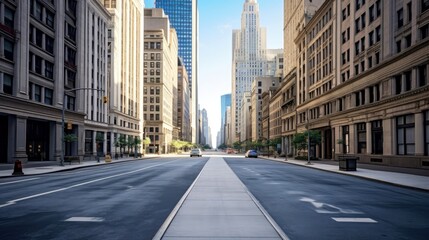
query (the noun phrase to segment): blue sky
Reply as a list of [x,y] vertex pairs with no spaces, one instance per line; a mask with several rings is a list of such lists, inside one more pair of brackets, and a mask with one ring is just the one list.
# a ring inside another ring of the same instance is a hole
[[[209,122],[212,132],[212,141],[215,146],[217,133],[220,129],[221,110],[220,109],[221,95],[227,94],[231,92],[231,75],[232,53],[232,29],[241,29],[241,16],[244,0],[198,0],[199,24],[199,58],[198,65],[199,103],[201,109],[205,108],[208,114]],[[278,49],[283,48],[283,0],[258,0],[260,11],[260,26],[267,28],[267,48],[274,49]],[[153,0],[145,0],[145,8],[154,7]]]

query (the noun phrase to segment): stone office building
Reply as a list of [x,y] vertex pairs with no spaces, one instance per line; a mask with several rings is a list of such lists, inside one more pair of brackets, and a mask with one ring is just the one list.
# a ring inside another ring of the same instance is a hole
[[[83,136],[84,116],[84,109],[83,102],[78,102],[84,94],[72,92],[65,94],[63,90],[69,87],[73,88],[82,86],[81,79],[77,78],[79,51],[79,34],[83,19],[77,16],[77,1],[73,0],[59,1],[40,1],[36,0],[24,1],[9,1],[0,1],[0,118],[0,163],[11,163],[15,160],[29,161],[54,160],[59,158],[61,151],[61,112],[64,101],[66,107],[68,120],[70,124],[68,131]],[[67,151],[76,152],[82,149],[82,145],[73,144],[68,146]]]
[[339,1],[331,0],[325,2],[316,14],[300,33],[296,40],[298,51],[297,86],[297,132],[304,131],[307,125],[311,129],[322,130],[322,144],[312,147],[311,155],[321,158],[336,158],[343,154],[352,154],[360,157],[361,162],[410,167],[425,168],[429,167],[429,84],[428,80],[429,62],[429,1],[423,0],[416,1],[406,0],[387,1],[377,0],[351,0]]

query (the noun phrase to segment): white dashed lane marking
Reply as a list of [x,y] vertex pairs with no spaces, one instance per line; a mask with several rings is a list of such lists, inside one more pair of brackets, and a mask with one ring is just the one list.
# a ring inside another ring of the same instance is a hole
[[104,220],[104,218],[94,217],[71,217],[71,218],[64,220],[67,222],[103,222]]
[[376,223],[378,222],[370,218],[335,218],[333,217],[331,218],[337,222],[354,223]]

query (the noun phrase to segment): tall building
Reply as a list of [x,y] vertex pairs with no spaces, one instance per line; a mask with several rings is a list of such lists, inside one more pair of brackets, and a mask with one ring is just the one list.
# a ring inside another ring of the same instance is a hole
[[204,145],[208,144],[209,136],[209,132],[208,119],[207,110],[204,108],[201,112],[202,129],[201,144]]
[[[82,46],[85,51],[80,55],[77,68],[82,70],[77,73],[80,79],[84,79],[84,88],[94,88],[101,91],[95,91],[87,90],[83,92],[84,97],[85,121],[85,133],[84,154],[88,156],[104,156],[105,153],[111,153],[113,149],[112,135],[109,126],[109,106],[105,101],[104,97],[107,96],[107,102],[109,97],[108,66],[107,58],[108,50],[108,34],[111,21],[111,17],[108,11],[100,1],[95,0],[93,1],[83,1],[81,7],[84,19],[86,23],[82,26],[83,32]],[[66,77],[72,77],[69,72]]]
[[[382,0],[354,1],[326,0],[313,17],[300,28],[290,27],[284,30],[296,31],[295,42],[296,58],[280,89],[273,97],[272,104],[282,105],[282,125],[284,140],[284,147],[290,148],[290,136],[297,132],[302,132],[308,128],[320,132],[322,141],[318,144],[312,144],[310,148],[310,156],[326,159],[337,159],[339,155],[348,154],[358,156],[360,162],[406,167],[425,168],[429,167],[429,141],[427,137],[429,132],[428,76],[429,66],[428,56],[429,48],[429,1]],[[285,45],[285,52],[293,48]],[[294,12],[287,9],[285,0],[285,12]],[[289,153],[289,148],[283,151]]]
[[177,107],[178,117],[177,116],[178,121],[179,135],[179,139],[183,141],[192,142],[191,127],[190,100],[190,92],[188,79],[188,75],[185,67],[181,58],[179,58],[178,61],[178,103]]
[[231,94],[226,94],[221,96],[221,130],[220,135],[221,133],[220,140],[220,144],[218,145],[225,144],[225,131],[226,117],[226,113],[227,107],[230,107],[231,105]]
[[232,110],[231,119],[233,128],[231,132],[233,133],[233,142],[239,140],[240,128],[240,108],[244,93],[250,91],[252,82],[256,76],[260,76],[264,75],[261,70],[264,60],[265,62],[266,40],[266,29],[259,26],[259,5],[256,0],[245,0],[241,17],[241,30],[233,30],[232,55],[232,99],[231,106]]
[[[0,1],[0,8],[1,13],[0,22],[0,163],[12,163],[16,160],[27,161],[52,161],[60,159],[62,148],[62,134],[63,130],[74,134],[83,139],[85,120],[84,93],[80,91],[64,91],[84,87],[84,79],[78,73],[83,70],[79,62],[83,56],[83,32],[84,18],[78,17],[83,9],[81,4],[73,0],[66,1]],[[83,154],[83,140],[66,144],[66,154]],[[61,110],[64,105],[67,127],[62,129],[62,114]]]
[[198,119],[198,95],[197,90],[198,90],[197,67],[198,46],[197,37],[198,31],[197,0],[155,0],[155,7],[164,9],[165,14],[169,16],[171,26],[176,29],[179,43],[179,55],[183,60],[189,77],[189,81],[191,100],[191,110],[192,142],[197,143],[199,139],[197,139]]
[[[111,0],[105,0],[104,5],[110,13],[112,17],[111,29],[108,32],[109,44],[107,56],[108,68],[108,79],[109,97],[108,101],[109,109],[109,127],[111,131],[110,135],[112,146],[112,154],[121,150],[117,148],[119,138],[125,138],[128,142],[138,137],[143,138],[143,114],[142,110],[143,94],[143,27],[144,15],[142,1],[136,0],[125,0],[121,1]],[[99,60],[94,58],[94,63]]]
[[241,112],[242,100],[246,92],[251,92],[251,87],[255,77],[271,75],[275,74],[276,63],[274,59],[277,55],[279,51],[269,50],[266,49],[266,32],[265,28],[261,28],[259,24],[259,5],[256,0],[245,0],[241,20],[241,30],[233,30],[233,40],[232,45],[233,49],[232,72],[232,108],[231,119],[233,128],[231,132],[233,136],[233,142],[246,140],[241,138]]
[[145,124],[144,131],[147,137],[151,138],[151,143],[148,149],[149,153],[168,153],[173,139],[174,123],[174,111],[178,109],[174,104],[177,94],[173,93],[177,89],[178,67],[178,41],[175,29],[171,28],[168,16],[164,14],[163,9],[158,9],[144,9],[145,18],[144,31],[144,47],[145,51],[144,56],[144,90],[143,107]]

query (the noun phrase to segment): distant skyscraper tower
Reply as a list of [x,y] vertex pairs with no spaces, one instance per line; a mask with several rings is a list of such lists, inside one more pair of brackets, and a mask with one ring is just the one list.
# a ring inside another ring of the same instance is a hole
[[231,123],[232,127],[231,131],[233,143],[238,140],[238,134],[240,131],[240,106],[245,92],[251,91],[252,82],[256,76],[266,76],[266,32],[265,28],[261,28],[259,24],[259,5],[256,0],[245,0],[245,1],[241,18],[241,30],[233,30],[233,41],[232,45],[233,49],[232,76],[232,96]]
[[189,82],[191,93],[192,102],[191,105],[191,112],[192,116],[191,120],[192,132],[192,142],[198,142],[197,135],[197,108],[198,104],[197,93],[197,42],[197,0],[155,0],[155,8],[163,8],[166,15],[168,15],[172,27],[175,28],[178,36],[179,48],[179,55],[183,60],[189,76]]
[[231,94],[226,94],[221,96],[221,129],[220,144],[224,144],[225,142],[225,129],[224,129],[226,122],[226,113],[227,107],[230,107],[231,105]]

